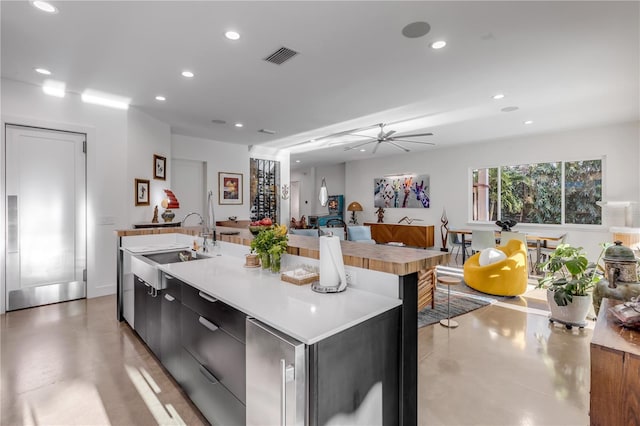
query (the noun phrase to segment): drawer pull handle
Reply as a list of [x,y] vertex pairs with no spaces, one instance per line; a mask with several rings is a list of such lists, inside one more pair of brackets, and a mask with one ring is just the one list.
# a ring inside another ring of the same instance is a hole
[[176,299],[172,296],[168,294],[165,294],[164,297],[167,301],[172,302]]
[[201,316],[199,318],[199,323],[211,331],[215,331],[218,330],[218,326],[216,326],[216,325],[205,318]]
[[199,292],[199,296],[204,299],[212,303],[214,303],[218,301],[218,300],[202,292]]
[[202,375],[211,383],[213,384],[217,384],[219,382],[215,376],[209,372],[206,368],[201,365],[199,365],[199,370]]

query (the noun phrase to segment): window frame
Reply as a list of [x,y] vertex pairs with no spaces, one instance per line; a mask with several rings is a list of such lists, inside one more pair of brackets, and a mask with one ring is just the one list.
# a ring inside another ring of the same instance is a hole
[[519,227],[528,228],[560,228],[598,230],[607,229],[608,226],[604,208],[601,207],[601,224],[577,224],[565,222],[566,205],[565,196],[565,187],[566,183],[565,178],[565,163],[601,160],[601,201],[606,200],[606,155],[602,156],[587,156],[579,158],[549,160],[545,161],[541,160],[537,160],[525,162],[515,162],[498,165],[473,166],[468,168],[467,188],[468,194],[467,198],[468,206],[467,211],[468,225],[482,225],[495,224],[495,221],[482,221],[473,219],[474,199],[473,181],[474,175],[474,170],[486,169],[490,169],[494,168],[498,169],[497,187],[497,204],[496,220],[501,220],[502,193],[501,188],[501,174],[504,167],[509,167],[532,164],[557,163],[561,163],[561,223],[557,224],[529,223],[518,223]]

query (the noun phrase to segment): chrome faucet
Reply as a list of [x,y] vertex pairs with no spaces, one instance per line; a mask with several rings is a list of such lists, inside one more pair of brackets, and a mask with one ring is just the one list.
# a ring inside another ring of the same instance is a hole
[[[197,215],[200,219],[200,223],[198,224],[202,225],[202,230],[200,235],[203,239],[203,252],[207,252],[207,241],[206,241],[208,234],[207,224],[203,218],[199,213],[195,212],[191,212],[186,215],[185,216],[182,221],[183,227],[187,218],[193,215]],[[215,242],[215,237],[214,240]]]

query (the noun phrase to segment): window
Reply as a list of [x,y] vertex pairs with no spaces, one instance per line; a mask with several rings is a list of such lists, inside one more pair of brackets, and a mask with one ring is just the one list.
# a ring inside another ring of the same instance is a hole
[[602,160],[589,160],[585,161],[540,163],[479,169],[473,170],[473,221],[491,221],[512,219],[520,223],[545,224],[582,224],[597,225],[602,223],[601,209],[595,202],[602,199]]

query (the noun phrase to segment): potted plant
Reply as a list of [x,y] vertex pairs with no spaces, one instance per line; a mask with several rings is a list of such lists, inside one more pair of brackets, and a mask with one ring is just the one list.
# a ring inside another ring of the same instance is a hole
[[583,328],[586,324],[585,320],[591,305],[591,291],[602,278],[597,272],[597,266],[607,246],[604,245],[596,263],[590,263],[582,247],[573,247],[569,244],[561,244],[549,254],[549,258],[542,264],[543,277],[539,279],[537,288],[547,288],[547,298],[551,313],[550,322],[557,321],[564,324],[570,329],[574,324]]
[[262,229],[254,237],[250,245],[252,254],[255,251],[260,257],[263,270],[270,268],[274,272],[279,272],[280,268],[280,261],[282,254],[286,252],[288,241],[287,227],[283,225],[274,225],[273,227]]

